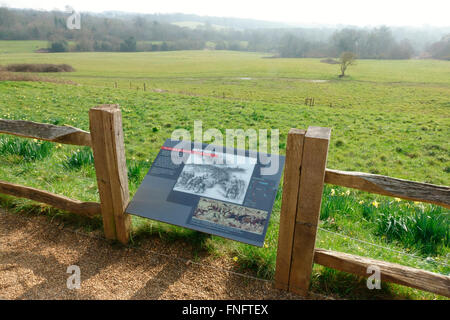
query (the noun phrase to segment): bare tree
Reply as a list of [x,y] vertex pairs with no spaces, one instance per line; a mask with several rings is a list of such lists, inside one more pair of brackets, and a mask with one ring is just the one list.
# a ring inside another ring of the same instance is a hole
[[347,70],[348,66],[353,65],[355,64],[356,56],[354,53],[350,52],[343,52],[340,57],[339,59],[341,74],[340,73],[339,77],[344,77],[345,75],[345,71]]

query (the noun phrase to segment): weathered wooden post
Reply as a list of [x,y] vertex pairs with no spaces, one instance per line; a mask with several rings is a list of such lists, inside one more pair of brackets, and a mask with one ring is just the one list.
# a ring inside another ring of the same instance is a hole
[[331,130],[329,128],[309,127],[306,133],[292,128],[289,134],[286,154],[285,179],[283,187],[283,195],[280,222],[280,226],[275,283],[277,288],[284,289],[302,295],[307,295],[309,287],[313,263],[316,237],[322,197],[327,157]]
[[129,215],[124,212],[129,201],[128,177],[127,173],[121,112],[118,105],[100,105],[89,110],[90,125],[90,129],[98,187],[101,205],[105,236],[108,239],[116,239],[125,244],[129,239],[129,233],[131,220]]
[[294,234],[295,221],[297,210],[298,193],[300,181],[300,173],[303,149],[303,144],[306,131],[298,129],[291,129],[288,134],[286,151],[286,155],[283,184],[282,204],[281,207],[278,245],[276,265],[275,284],[276,288],[284,290],[289,290],[289,278],[291,266],[291,259]]

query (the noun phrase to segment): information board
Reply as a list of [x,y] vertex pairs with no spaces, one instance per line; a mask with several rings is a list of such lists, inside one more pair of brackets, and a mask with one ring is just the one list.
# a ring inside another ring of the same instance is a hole
[[[257,246],[263,246],[271,213],[276,196],[284,164],[284,156],[263,154],[236,149],[230,150],[216,146],[168,139],[161,148],[149,171],[126,210],[127,213],[223,237]],[[263,169],[274,165],[276,161],[276,168],[269,174],[264,174]],[[261,159],[271,159],[269,163],[262,163]]]

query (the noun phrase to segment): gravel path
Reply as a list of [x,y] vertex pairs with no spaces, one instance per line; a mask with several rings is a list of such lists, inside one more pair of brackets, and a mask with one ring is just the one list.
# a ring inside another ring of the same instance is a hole
[[[65,227],[49,221],[46,217],[20,215],[6,212],[0,209],[0,299],[300,299],[300,297],[274,289],[271,282],[249,278],[225,271],[233,269],[233,261],[229,262],[224,258],[203,257],[191,264],[192,250],[188,245],[178,242],[168,244],[156,239],[148,239],[137,249],[110,244],[101,237],[101,232],[87,234],[76,232],[69,227]],[[81,288],[69,290],[66,285],[69,275],[66,268],[71,265],[78,265],[81,271]]]

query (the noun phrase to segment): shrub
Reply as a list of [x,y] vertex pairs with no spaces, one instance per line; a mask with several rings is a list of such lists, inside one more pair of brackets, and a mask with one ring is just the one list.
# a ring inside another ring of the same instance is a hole
[[28,81],[41,82],[60,83],[67,84],[76,85],[76,83],[72,81],[63,79],[44,77],[33,75],[20,73],[6,72],[0,72],[0,81]]
[[50,43],[50,45],[49,50],[52,52],[66,52],[70,49],[69,48],[67,41],[63,40],[58,40],[60,41],[54,41]]
[[52,64],[11,64],[4,67],[5,72],[6,71],[13,72],[73,72],[74,68],[71,66],[67,64],[58,64],[60,65]]

